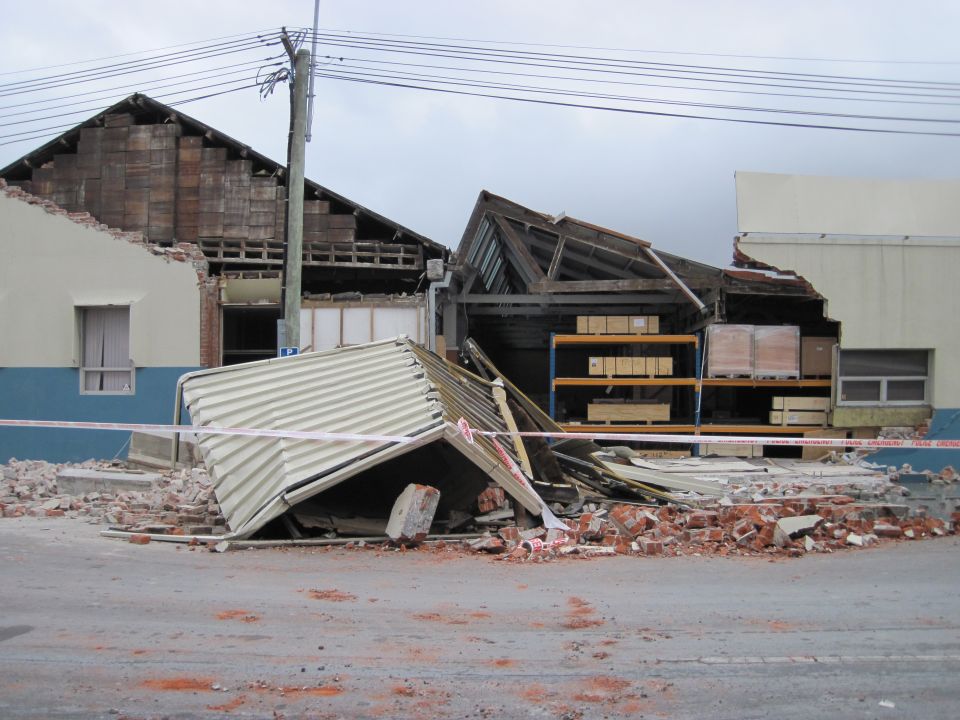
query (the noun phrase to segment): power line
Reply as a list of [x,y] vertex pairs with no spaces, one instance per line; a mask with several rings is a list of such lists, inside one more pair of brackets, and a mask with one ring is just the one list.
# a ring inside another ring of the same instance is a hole
[[[6,139],[31,135],[37,133],[41,136],[52,131],[63,130],[78,127],[74,124],[61,124],[59,125],[0,135],[0,139]],[[212,93],[190,98],[166,102],[165,104],[173,106],[208,98],[252,87],[258,87],[258,83],[254,82],[226,91]],[[241,79],[192,88],[185,90],[158,96],[156,99],[179,95],[188,92],[235,84],[241,82],[247,82],[250,78]],[[0,143],[4,145],[11,143]],[[25,140],[30,138],[22,138]]]
[[767,70],[735,67],[642,61],[599,56],[538,52],[434,43],[398,41],[383,37],[371,36],[318,34],[317,38],[322,44],[345,45],[358,47],[366,45],[380,49],[401,48],[443,52],[456,52],[484,57],[526,58],[544,61],[576,61],[585,65],[628,67],[661,68],[676,72],[705,72],[709,74],[732,74],[745,77],[770,77],[778,79],[793,79],[809,82],[834,82],[841,81],[845,84],[879,83],[894,87],[928,86],[945,85],[951,88],[960,88],[960,83],[944,83],[940,81],[918,80],[903,78],[885,78]]
[[57,87],[70,86],[85,82],[141,72],[147,70],[155,70],[191,62],[262,48],[262,42],[258,39],[251,41],[232,43],[224,47],[213,45],[186,53],[178,53],[141,60],[134,63],[124,63],[117,65],[100,67],[78,72],[10,83],[0,84],[0,97],[38,91]]
[[[0,111],[27,106],[56,104],[57,109],[73,107],[95,101],[109,100],[116,97],[118,90],[126,93],[151,91],[184,85],[204,80],[213,75],[224,77],[257,68],[261,68],[276,58],[264,58],[245,63],[227,65],[184,74],[164,77],[164,80],[177,80],[190,77],[195,79],[190,81],[156,83],[161,81],[122,85],[88,92],[5,106],[0,106]],[[0,113],[0,119],[30,115],[50,111],[50,106],[4,114]],[[63,102],[64,100],[96,94],[98,97],[78,102],[68,103]],[[89,111],[97,111],[103,105],[91,106]]]
[[691,77],[654,70],[626,69],[622,66],[591,67],[580,64],[558,64],[558,61],[540,62],[524,59],[510,59],[505,57],[475,57],[454,52],[440,52],[395,48],[381,48],[374,46],[353,46],[336,43],[326,43],[363,50],[379,50],[383,52],[420,56],[449,58],[463,61],[499,65],[512,65],[569,70],[585,73],[674,79],[689,82],[715,83],[729,86],[769,87],[793,89],[808,89],[823,92],[841,92],[868,95],[907,97],[925,97],[942,99],[960,98],[960,94],[942,94],[945,92],[956,93],[960,90],[960,86],[955,90],[951,88],[929,88],[940,92],[906,92],[882,89],[880,85],[868,85],[866,90],[859,87],[835,87],[806,84],[799,84],[795,81],[781,83],[741,79],[709,77]]
[[[326,31],[315,34],[305,29],[302,36],[333,48],[351,48],[353,57],[326,56],[340,66],[321,73],[319,77],[350,82],[546,105],[646,115],[818,129],[951,136],[955,133],[881,127],[855,127],[640,109],[622,104],[657,105],[744,114],[787,115],[885,123],[959,123],[958,118],[906,116],[876,112],[842,112],[820,107],[766,107],[757,105],[713,102],[697,97],[696,93],[716,93],[853,103],[862,102],[938,106],[960,105],[960,83],[935,80],[785,71],[710,64],[663,62],[603,55],[594,51],[672,54],[667,52],[391,34]],[[10,129],[90,112],[89,103],[109,99],[116,90],[169,90],[156,98],[173,97],[223,87],[232,88],[168,103],[183,104],[245,89],[231,86],[248,81],[249,68],[274,61],[283,55],[209,66],[217,57],[240,55],[279,43],[277,30],[259,33],[233,35],[143,51],[39,68],[19,74],[76,66],[79,70],[0,83],[0,98],[16,96],[18,101],[0,109],[32,108],[0,116],[0,127]],[[131,78],[127,84],[24,101],[31,94],[94,86],[122,76]],[[649,97],[599,89],[596,85],[671,89],[673,97]],[[70,126],[60,125],[1,135],[2,145],[30,140]],[[168,76],[165,70],[187,64],[207,64],[203,69]],[[589,49],[592,54],[551,52],[521,48]],[[678,54],[757,59],[753,56],[711,53],[671,53]],[[393,57],[398,54],[437,59],[412,62]],[[534,82],[510,82],[504,78],[530,79]]]
[[[466,85],[474,87],[577,97],[614,100],[643,103],[671,105],[750,112],[803,115],[852,119],[904,122],[960,123],[960,118],[935,118],[874,115],[776,108],[756,107],[740,105],[728,105],[656,98],[650,98],[602,93],[587,93],[564,89],[506,83],[492,83],[435,75],[411,73],[404,73],[413,79],[446,85]],[[412,79],[386,73],[372,74],[368,68],[359,68],[368,72],[340,71],[349,75],[391,79]]]
[[334,28],[320,28],[319,32],[337,33],[349,36],[355,34],[384,36],[423,40],[441,40],[482,44],[491,44],[583,50],[645,54],[711,57],[721,57],[745,59],[779,60],[809,62],[825,62],[851,64],[916,65],[960,65],[960,60],[908,60],[789,56],[703,52],[654,49],[556,44],[441,36],[417,35],[371,31],[358,31]]
[[[169,106],[176,106],[189,103],[220,96],[252,88],[259,87],[257,83],[254,84],[235,88],[219,92],[167,103]],[[65,131],[80,127],[80,125],[62,125],[53,128],[49,128],[43,131],[35,131],[37,134],[27,137],[22,137],[17,140],[11,140],[4,142],[0,142],[0,147],[42,138],[49,137],[49,130],[61,130]]]
[[27,68],[11,71],[0,72],[0,77],[10,75],[23,74],[40,71],[74,66],[120,58],[129,57],[196,45],[237,38],[245,38],[254,35],[258,36],[264,33],[275,34],[276,30],[269,29],[249,32],[172,45],[163,47],[89,59],[80,61],[75,61],[31,68]]
[[337,58],[324,56],[328,59],[397,67],[408,67],[445,70],[468,73],[479,73],[543,79],[563,80],[580,83],[639,86],[704,92],[812,99],[823,99],[833,101],[840,101],[949,106],[960,105],[960,101],[956,102],[940,102],[928,100],[909,100],[885,98],[838,96],[807,94],[709,87],[697,87],[685,85],[631,81],[622,79],[612,80],[593,77],[574,77],[567,75],[557,75],[486,69],[458,66],[370,59],[344,56]]
[[[222,74],[218,77],[226,77],[232,75],[243,74],[248,76],[240,79],[207,85],[197,85],[195,81],[188,83],[176,83],[160,86],[155,89],[185,85],[190,85],[182,90],[167,94],[177,94],[216,87],[235,82],[251,79],[256,80],[256,75],[249,77],[250,69],[248,68],[229,73]],[[96,113],[102,109],[102,105],[91,107],[86,107],[82,109],[69,112],[59,112],[54,115],[4,122],[4,127],[34,123],[61,117],[68,117],[78,115],[88,115],[92,112]],[[156,97],[163,97],[166,95],[159,95]],[[61,107],[70,107],[66,105]]]
[[489,93],[478,93],[465,91],[414,85],[397,82],[390,82],[340,76],[324,72],[318,76],[351,82],[427,91],[439,93],[488,98],[543,105],[597,110],[630,114],[664,117],[707,120],[745,124],[832,130],[903,135],[916,135],[950,137],[960,137],[960,133],[955,133],[841,126],[739,118],[729,118],[714,116],[663,112],[577,103],[564,102],[523,97],[519,97]]

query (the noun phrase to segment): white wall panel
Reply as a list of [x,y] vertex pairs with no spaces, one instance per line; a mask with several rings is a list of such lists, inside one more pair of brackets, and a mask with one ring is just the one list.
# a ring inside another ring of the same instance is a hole
[[314,334],[313,338],[315,351],[334,349],[340,344],[340,338],[341,308],[313,308],[301,310],[304,312],[311,312],[313,316],[313,322]]
[[368,307],[351,308],[343,308],[342,319],[342,340],[344,345],[364,344],[371,341],[372,308]]
[[189,262],[170,261],[109,233],[46,212],[43,208],[0,194],[0,246],[4,255],[0,267],[0,287],[5,288],[0,300],[3,334],[0,344],[0,367],[66,367],[78,362],[75,306],[103,304],[130,304],[130,356],[139,367],[178,367],[199,365],[200,295],[196,270]]
[[855,235],[960,236],[960,180],[893,180],[806,176],[745,172],[737,172],[735,177],[737,198],[738,228],[740,232]]
[[424,340],[422,336],[420,317],[420,309],[415,307],[377,307],[374,311],[374,340],[384,339],[401,335],[406,335],[412,340],[422,343]]

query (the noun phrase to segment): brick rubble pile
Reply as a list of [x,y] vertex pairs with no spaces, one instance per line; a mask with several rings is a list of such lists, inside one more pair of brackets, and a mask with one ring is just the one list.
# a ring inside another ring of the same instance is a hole
[[140,533],[192,534],[224,534],[225,522],[214,496],[210,479],[205,470],[198,468],[160,473],[160,479],[147,491],[102,491],[71,495],[59,492],[57,476],[65,467],[104,471],[118,470],[131,471],[104,462],[88,461],[83,463],[55,464],[42,461],[19,461],[14,459],[5,465],[0,465],[2,476],[0,483],[0,514],[6,518],[26,516],[37,517],[65,517],[85,519],[92,523]]
[[[504,555],[505,559],[550,559],[566,555],[781,555],[798,556],[811,552],[831,552],[842,549],[868,547],[886,540],[914,540],[955,534],[960,522],[960,508],[955,508],[948,521],[929,515],[923,507],[913,509],[902,501],[909,491],[883,476],[825,480],[818,482],[782,482],[760,479],[729,485],[725,496],[708,504],[701,499],[697,508],[616,503],[589,504],[579,517],[565,519],[569,531],[507,526],[470,543],[473,550]],[[956,483],[957,475],[950,467],[930,481],[936,483]]]

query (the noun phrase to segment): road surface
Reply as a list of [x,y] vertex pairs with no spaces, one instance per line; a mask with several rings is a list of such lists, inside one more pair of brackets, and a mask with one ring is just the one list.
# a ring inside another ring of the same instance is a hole
[[519,564],[447,549],[410,552],[338,549],[247,550],[221,554],[156,542],[144,547],[98,537],[99,528],[73,519],[0,519],[0,718],[563,718],[896,718],[955,719],[960,714],[960,540],[956,537],[801,558],[603,558]]

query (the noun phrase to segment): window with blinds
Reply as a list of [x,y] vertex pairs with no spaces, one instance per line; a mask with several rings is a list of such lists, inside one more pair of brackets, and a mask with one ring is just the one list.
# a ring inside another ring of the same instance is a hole
[[130,359],[129,344],[129,306],[110,306],[79,308],[80,350],[81,355],[80,372],[80,392],[84,394],[133,394],[135,373]]

